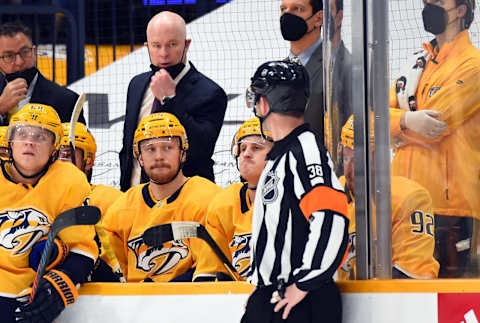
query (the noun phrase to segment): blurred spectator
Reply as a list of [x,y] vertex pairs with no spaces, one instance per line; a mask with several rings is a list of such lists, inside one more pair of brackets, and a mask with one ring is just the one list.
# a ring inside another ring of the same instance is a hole
[[448,0],[440,1],[426,0],[422,14],[425,30],[435,35],[433,40],[423,45],[423,50],[414,54],[402,74],[396,81],[390,92],[391,137],[395,155],[392,164],[392,174],[409,178],[425,187],[432,197],[435,222],[436,255],[440,265],[439,277],[463,277],[469,267],[469,255],[475,242],[472,238],[474,219],[480,217],[480,134],[478,127],[480,120],[480,82],[478,78],[480,71],[480,51],[471,44],[468,30],[474,18],[475,0]]
[[[432,212],[432,200],[427,190],[417,183],[404,177],[394,176],[391,179],[392,232],[392,278],[432,279],[438,276],[439,265],[434,256],[434,220]],[[355,224],[354,169],[355,160],[354,155],[354,137],[353,114],[343,127],[341,137],[345,171],[345,176],[340,178],[340,182],[344,185],[348,199],[349,231],[348,257],[338,271],[340,280],[356,279],[356,233]]]
[[[227,103],[227,96],[221,87],[196,70],[193,64],[187,60],[187,53],[192,40],[186,38],[186,30],[185,21],[178,15],[172,12],[164,11],[154,16],[150,21],[147,27],[147,46],[151,62],[151,71],[137,75],[130,82],[127,95],[126,120],[125,119],[123,145],[120,155],[121,175],[120,184],[123,191],[141,182],[141,171],[138,162],[133,159],[132,153],[133,133],[140,119],[152,112],[168,112],[174,114],[185,127],[190,139],[190,147],[183,171],[186,176],[198,175],[214,181],[212,154],[222,125]],[[147,180],[143,175],[142,182]]]
[[[351,55],[341,38],[341,30],[343,18],[343,0],[330,0],[330,14],[328,19],[327,32],[329,36],[330,46],[331,51],[330,56],[328,72],[327,101],[327,111],[325,120],[326,146],[331,154],[334,163],[336,174],[339,176],[343,174],[343,159],[339,152],[338,146],[340,143],[341,127],[345,124],[349,116],[353,113],[351,103],[351,82],[352,74]],[[329,135],[333,132],[333,136]]]

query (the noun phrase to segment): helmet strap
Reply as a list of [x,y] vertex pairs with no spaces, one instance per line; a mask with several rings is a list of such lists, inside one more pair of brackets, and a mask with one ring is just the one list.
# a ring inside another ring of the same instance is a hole
[[46,164],[45,165],[41,170],[36,173],[32,175],[27,175],[20,171],[13,157],[13,152],[11,155],[11,160],[12,164],[15,168],[15,169],[23,178],[30,179],[43,176],[48,170],[51,164],[57,159],[58,155],[58,151],[56,151],[55,155],[50,157]]

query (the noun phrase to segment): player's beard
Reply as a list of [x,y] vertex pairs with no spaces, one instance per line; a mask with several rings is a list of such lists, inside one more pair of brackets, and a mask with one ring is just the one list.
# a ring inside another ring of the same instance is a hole
[[161,184],[166,184],[172,181],[178,174],[178,164],[176,168],[169,164],[157,164],[145,170],[147,174],[147,175],[154,183]]

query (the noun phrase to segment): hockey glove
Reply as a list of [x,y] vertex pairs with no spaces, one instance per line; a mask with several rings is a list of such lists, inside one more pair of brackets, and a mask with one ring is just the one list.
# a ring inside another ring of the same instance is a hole
[[[52,247],[52,252],[50,258],[47,262],[46,270],[48,271],[52,269],[64,261],[68,253],[68,247],[59,238],[55,238]],[[47,237],[42,238],[33,246],[29,256],[29,266],[35,271],[37,271],[38,267],[41,257],[47,238]]]
[[421,135],[426,138],[434,139],[441,135],[445,131],[447,127],[447,123],[443,121],[437,120],[436,118],[440,117],[441,113],[437,111],[431,110],[421,110],[419,111],[409,111],[405,113],[404,122],[405,127]]
[[78,297],[78,293],[74,284],[68,276],[63,272],[59,270],[51,270],[41,279],[34,298],[32,302],[28,304],[28,300],[31,290],[21,295],[17,300],[20,304],[15,313],[16,322],[27,323],[49,323],[59,316],[65,307],[74,303]]

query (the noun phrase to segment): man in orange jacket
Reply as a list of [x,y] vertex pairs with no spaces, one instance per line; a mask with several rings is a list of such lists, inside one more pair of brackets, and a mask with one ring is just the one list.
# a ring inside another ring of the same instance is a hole
[[439,277],[459,277],[464,276],[472,249],[475,243],[472,239],[474,220],[480,218],[480,133],[476,128],[480,121],[480,96],[478,76],[480,72],[480,51],[472,45],[467,31],[473,20],[475,5],[474,0],[446,0],[439,3],[429,0],[424,0],[425,6],[422,12],[425,30],[436,36],[432,41],[423,45],[424,50],[415,54],[407,72],[397,79],[390,93],[391,136],[395,155],[392,164],[392,175],[406,177],[415,181],[425,187],[432,197],[435,217],[436,256],[440,263]]

